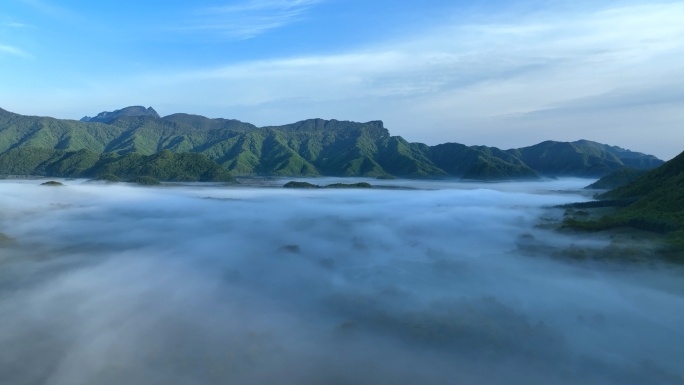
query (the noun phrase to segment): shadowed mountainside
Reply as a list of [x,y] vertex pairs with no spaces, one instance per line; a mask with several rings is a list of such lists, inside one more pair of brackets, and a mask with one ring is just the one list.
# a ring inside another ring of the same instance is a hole
[[649,170],[643,169],[637,169],[629,167],[625,167],[615,171],[603,177],[596,182],[584,188],[587,189],[602,189],[609,190],[624,186],[634,181],[647,172]]
[[[0,109],[0,154],[19,148],[38,148],[69,151],[88,150],[98,153],[106,153],[151,155],[163,150],[179,153],[190,152],[204,154],[224,167],[234,175],[313,176],[355,176],[378,177],[398,176],[416,178],[450,177],[477,180],[535,179],[546,176],[600,177],[626,166],[642,169],[656,167],[664,163],[653,156],[587,141],[569,142],[544,142],[534,146],[509,150],[483,146],[467,146],[453,142],[430,147],[421,143],[410,143],[398,136],[392,136],[380,120],[363,123],[332,120],[312,119],[277,127],[259,127],[235,120],[206,118],[198,115],[174,114],[160,119],[151,108],[129,107],[103,116],[99,121],[88,122],[18,115]],[[9,173],[1,168],[0,173]]]
[[676,250],[684,250],[684,196],[684,152],[659,167],[647,172],[632,182],[598,196],[600,200],[597,204],[605,203],[606,207],[613,206],[620,207],[612,214],[606,215],[599,219],[584,221],[573,219],[566,220],[565,224],[570,227],[594,231],[626,226],[649,231],[668,234],[672,244]]

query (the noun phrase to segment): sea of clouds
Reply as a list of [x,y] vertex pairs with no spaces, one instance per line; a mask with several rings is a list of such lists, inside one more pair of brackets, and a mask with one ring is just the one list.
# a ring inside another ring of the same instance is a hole
[[[259,187],[192,185],[151,188],[66,181],[64,187],[40,186],[41,180],[0,181],[0,232],[17,240],[0,244],[0,383],[17,385],[154,384],[583,384],[684,384],[684,331],[684,272],[673,266],[575,262],[522,255],[516,246],[521,234],[531,234],[553,247],[604,247],[610,239],[573,236],[539,228],[540,218],[563,214],[547,207],[589,199],[578,192],[588,181],[569,179],[543,182],[483,184],[449,182],[373,181],[407,189],[344,190],[340,189],[292,190],[279,188],[285,181],[263,181]],[[316,184],[339,182],[317,179]]]

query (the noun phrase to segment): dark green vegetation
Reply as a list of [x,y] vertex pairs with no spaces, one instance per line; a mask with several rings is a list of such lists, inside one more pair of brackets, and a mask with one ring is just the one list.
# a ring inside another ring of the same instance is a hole
[[359,182],[361,183],[347,184],[337,183],[324,186],[327,188],[372,188],[374,187],[370,184],[365,182]]
[[160,181],[152,177],[146,176],[141,176],[134,178],[129,182],[136,184],[146,186],[150,186],[161,185]]
[[287,188],[295,188],[304,189],[321,188],[321,186],[313,184],[306,182],[300,182],[292,181],[287,183],[282,187]]
[[370,184],[365,182],[362,182],[358,183],[348,184],[340,183],[330,184],[322,187],[325,188],[346,189],[366,189],[373,188],[375,187]]
[[13,238],[6,235],[7,234],[0,233],[0,247],[13,244],[16,240]]
[[97,177],[91,180],[95,181],[99,181],[113,183],[121,182],[120,178],[112,174],[105,174],[97,176]]
[[609,190],[624,186],[634,181],[647,172],[647,170],[630,168],[629,166],[610,173],[594,183],[586,187],[586,189],[602,189]]
[[[663,252],[662,243],[658,238],[657,234],[651,234],[630,229],[623,229],[619,232],[615,228],[610,236],[611,240],[609,245],[601,248],[581,247],[574,245],[565,248],[555,247],[544,242],[529,234],[524,234],[520,236],[516,243],[518,250],[526,255],[544,258],[550,257],[555,259],[579,261],[588,261],[586,260],[638,263],[650,264],[663,257],[668,257],[669,254]],[[571,214],[575,219],[580,218],[585,219],[592,214],[585,212],[576,212]]]
[[[455,142],[433,146],[408,142],[399,136],[391,136],[380,121],[361,123],[343,121],[314,119],[277,127],[259,127],[235,120],[211,119],[196,115],[176,114],[159,118],[154,111],[134,107],[102,115],[89,122],[17,115],[0,109],[0,154],[23,148],[38,148],[72,152],[84,150],[99,154],[113,153],[122,156],[133,153],[149,156],[164,150],[176,153],[202,153],[236,176],[253,175],[294,176],[360,176],[386,178],[394,176],[417,178],[458,178],[478,180],[536,179],[542,176],[566,176],[599,177],[626,166],[643,169],[659,166],[663,162],[652,156],[587,141],[569,143],[548,141],[526,148],[507,150],[482,146],[466,146]],[[0,174],[9,174],[11,170],[0,166]]]
[[591,220],[579,220],[575,218],[569,218],[564,221],[565,226],[572,228],[593,231],[597,231],[621,227],[631,227],[636,229],[665,234],[673,251],[684,251],[684,152],[678,156],[659,167],[646,173],[631,183],[600,195],[596,198],[605,203],[612,202],[623,204],[613,204],[616,208],[613,213]]
[[347,184],[337,183],[324,186],[317,185],[306,182],[300,182],[292,181],[287,183],[282,187],[287,188],[298,188],[302,189],[323,188],[341,188],[345,189],[352,188],[363,188],[361,189],[374,188],[371,184],[364,182],[357,183],[351,184]]
[[101,154],[85,149],[70,151],[40,148],[20,147],[6,152],[0,155],[0,173],[14,175],[37,175],[74,178],[78,177],[93,178],[101,178],[129,180],[139,176],[148,176],[167,181],[235,182],[233,176],[216,162],[212,161],[202,154],[192,153],[183,153],[177,154],[167,150],[151,155],[144,155],[137,153],[130,153],[123,155],[112,153]]
[[574,209],[604,208],[605,207],[626,207],[638,200],[633,198],[629,198],[627,199],[606,199],[586,202],[574,203],[558,206],[559,208]]
[[56,181],[48,181],[43,183],[40,185],[47,186],[65,186],[61,183]]

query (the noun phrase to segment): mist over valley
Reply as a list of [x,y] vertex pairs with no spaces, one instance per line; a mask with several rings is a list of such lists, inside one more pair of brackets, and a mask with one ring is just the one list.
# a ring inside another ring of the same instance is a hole
[[[353,182],[371,181],[376,189],[282,189],[287,179],[264,179],[230,188],[219,184],[194,184],[151,187],[60,179],[64,186],[40,186],[44,180],[0,180],[3,197],[0,206],[0,314],[0,382],[15,384],[268,384],[416,384],[684,384],[680,358],[684,352],[684,282],[681,268],[663,261],[635,264],[618,261],[572,260],[525,252],[520,240],[533,238],[554,249],[582,248],[598,250],[612,244],[608,236],[590,236],[547,229],[544,221],[562,220],[564,211],[553,206],[591,200],[584,178],[552,181],[493,183],[358,179]],[[323,185],[351,181],[347,178],[297,179]]]
[[684,0],[576,1],[517,0],[345,1],[321,0],[117,0],[0,0],[0,385],[684,385],[684,65]]

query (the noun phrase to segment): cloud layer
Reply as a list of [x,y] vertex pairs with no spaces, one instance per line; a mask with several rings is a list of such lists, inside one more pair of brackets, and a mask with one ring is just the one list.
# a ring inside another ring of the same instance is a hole
[[40,187],[36,181],[2,182],[4,196],[0,206],[0,231],[18,239],[14,245],[4,245],[0,257],[0,343],[0,380],[10,383],[83,384],[218,383],[265,384],[364,383],[577,384],[683,384],[680,358],[684,339],[679,327],[684,320],[681,272],[672,268],[631,269],[612,265],[578,265],[525,257],[515,252],[517,237],[526,232],[560,247],[575,242],[589,246],[605,245],[606,241],[573,239],[534,228],[546,206],[584,199],[573,193],[548,193],[582,187],[587,181],[563,180],[557,182],[483,185],[442,182],[416,184],[433,190],[325,191],[289,191],[277,188],[230,188],[193,186],[155,189],[96,185],[66,180],[67,188]]

